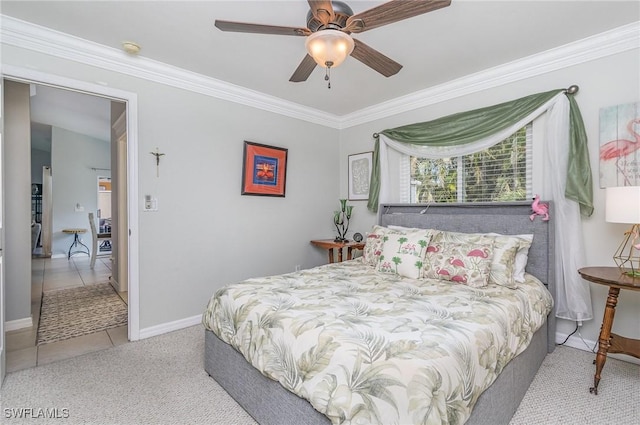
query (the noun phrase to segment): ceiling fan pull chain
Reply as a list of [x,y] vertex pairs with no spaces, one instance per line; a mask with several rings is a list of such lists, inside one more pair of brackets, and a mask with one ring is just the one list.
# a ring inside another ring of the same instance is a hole
[[329,82],[328,83],[328,89],[331,89],[330,74],[331,67],[333,64],[333,62],[329,61],[328,60],[325,64],[326,66],[325,81]]

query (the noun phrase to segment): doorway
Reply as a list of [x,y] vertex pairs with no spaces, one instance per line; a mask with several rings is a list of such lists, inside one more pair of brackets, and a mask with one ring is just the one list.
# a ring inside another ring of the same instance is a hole
[[[126,121],[125,125],[128,142],[125,148],[124,162],[120,165],[122,169],[128,171],[123,185],[126,189],[125,200],[122,210],[125,216],[123,222],[128,223],[137,223],[137,211],[134,204],[137,197],[137,168],[135,160],[137,147],[137,118],[136,109],[137,99],[135,94],[112,89],[28,70],[10,67],[5,74],[5,79],[30,84],[38,84],[63,90],[80,91],[87,95],[96,96],[118,102],[124,105],[126,110],[123,115]],[[137,271],[138,246],[137,239],[137,230],[134,225],[125,232],[123,239],[125,243],[125,258],[123,263],[132,265],[126,271],[126,279],[129,283],[129,288],[127,295],[129,323],[125,333],[127,340],[139,340],[139,311]],[[14,324],[9,316],[4,331],[10,331]],[[89,208],[89,204],[84,205],[78,201],[77,209]],[[3,299],[3,307],[12,300]],[[4,162],[9,161],[13,158],[4,157]],[[92,184],[95,195],[95,179]],[[6,243],[10,245],[11,241],[7,239]],[[96,201],[92,207],[98,206]]]
[[[96,182],[109,180],[112,166],[112,124],[117,118],[111,118],[111,110],[125,109],[122,102],[55,87],[15,82],[7,82],[29,105],[26,116],[30,122],[32,220],[31,303],[32,326],[12,331],[7,337],[7,370],[12,371],[22,366],[42,365],[50,361],[112,346],[112,342],[126,340],[127,330],[126,304],[127,288],[120,290],[116,286],[114,259],[123,253],[110,249],[95,263],[94,256],[109,241],[103,240],[100,248],[93,246],[94,235],[92,222],[100,203],[111,221],[111,186],[101,194],[96,190]],[[36,256],[34,251],[44,246],[39,240],[52,240],[51,248],[44,256]],[[42,196],[47,185],[42,170],[49,170],[53,197]],[[16,361],[16,350],[24,350],[32,355],[20,355],[20,361]],[[24,359],[35,358],[36,364],[25,364]],[[112,102],[122,106],[112,109]],[[49,220],[53,226],[41,225]],[[25,132],[25,139],[29,138],[29,132]]]

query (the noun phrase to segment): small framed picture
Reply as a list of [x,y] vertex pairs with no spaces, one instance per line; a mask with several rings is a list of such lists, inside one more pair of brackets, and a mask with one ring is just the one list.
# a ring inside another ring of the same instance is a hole
[[371,174],[373,152],[365,152],[363,153],[348,155],[348,200],[368,200],[369,196],[369,189]]
[[248,195],[285,197],[287,157],[288,149],[281,148],[245,141],[244,145],[242,187],[241,195]]

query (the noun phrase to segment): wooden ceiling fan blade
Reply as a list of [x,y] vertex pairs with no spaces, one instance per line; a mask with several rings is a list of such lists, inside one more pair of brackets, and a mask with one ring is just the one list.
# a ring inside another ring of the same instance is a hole
[[309,5],[312,13],[314,17],[324,25],[326,25],[334,19],[334,12],[332,4],[330,0],[308,0]]
[[282,35],[307,36],[311,34],[310,30],[306,28],[302,28],[278,26],[257,24],[237,22],[218,20],[216,20],[214,25],[222,31],[233,32],[267,34]]
[[392,0],[381,5],[349,17],[345,29],[354,33],[358,33],[419,15],[451,5],[451,0]]
[[394,75],[399,72],[402,67],[403,66],[396,62],[362,42],[354,38],[355,47],[351,54],[351,56],[378,72],[387,77]]
[[307,80],[310,75],[317,65],[314,59],[308,54],[307,54],[301,62],[298,67],[294,72],[289,81],[292,82],[302,82]]

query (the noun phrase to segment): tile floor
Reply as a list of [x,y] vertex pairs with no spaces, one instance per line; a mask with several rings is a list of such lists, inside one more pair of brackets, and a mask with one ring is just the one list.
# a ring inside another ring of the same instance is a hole
[[[32,296],[31,305],[33,321],[33,327],[6,332],[6,364],[8,373],[27,368],[33,367],[76,356],[113,347],[127,342],[127,326],[120,327],[57,342],[36,346],[36,341],[42,295],[42,291],[47,291],[93,284],[107,282],[111,274],[111,260],[107,257],[97,258],[94,269],[90,270],[90,261],[88,257],[80,255],[76,255],[69,260],[65,258],[32,258]],[[128,303],[127,292],[118,293]]]

